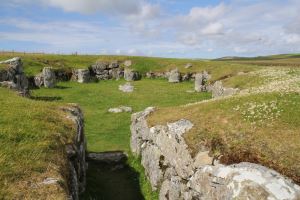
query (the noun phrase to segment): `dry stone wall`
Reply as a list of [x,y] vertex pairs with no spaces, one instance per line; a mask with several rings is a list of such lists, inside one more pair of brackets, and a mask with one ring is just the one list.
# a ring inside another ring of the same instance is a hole
[[159,200],[185,200],[216,199],[220,200],[243,199],[264,199],[293,200],[300,199],[300,187],[292,182],[291,180],[284,177],[275,171],[260,165],[249,163],[242,163],[226,166],[219,163],[209,156],[208,151],[204,149],[193,158],[190,153],[183,137],[183,134],[192,128],[193,124],[189,121],[184,119],[165,125],[159,125],[152,127],[148,127],[147,121],[147,117],[150,113],[154,112],[154,108],[150,107],[143,111],[132,115],[131,134],[131,148],[133,153],[142,158],[142,163],[153,190],[159,190]]

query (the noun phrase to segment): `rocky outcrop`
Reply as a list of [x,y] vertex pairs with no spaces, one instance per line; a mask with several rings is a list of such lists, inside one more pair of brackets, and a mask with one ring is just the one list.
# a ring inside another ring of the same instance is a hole
[[45,67],[42,72],[43,80],[43,84],[45,88],[54,88],[56,85],[56,77],[54,72],[52,68],[50,67]]
[[227,88],[223,87],[223,85],[221,81],[216,81],[212,86],[211,85],[209,89],[212,93],[212,97],[214,98],[218,98],[221,97],[230,96],[235,94],[240,90],[237,88]]
[[171,70],[168,77],[168,82],[173,83],[177,83],[181,81],[181,75],[178,70],[179,69],[173,69],[175,70]]
[[27,96],[29,93],[28,79],[27,78],[23,71],[23,64],[21,58],[17,57],[1,62],[0,63],[0,64],[4,64],[8,65],[6,70],[1,70],[0,75],[0,85],[19,91],[19,93],[23,96]]
[[74,138],[70,144],[66,145],[66,151],[68,156],[69,168],[69,173],[68,177],[69,177],[68,183],[70,199],[74,200],[78,200],[81,193],[85,191],[86,179],[86,140],[84,132],[84,121],[82,112],[80,108],[76,105],[72,105],[67,107],[61,108],[68,113],[68,117],[75,123],[76,129],[76,134],[74,134]]
[[208,150],[204,148],[194,157],[192,157],[185,142],[183,135],[193,127],[192,123],[185,119],[165,125],[159,125],[152,127],[148,127],[147,121],[147,117],[150,113],[154,112],[154,108],[150,107],[143,111],[132,115],[131,134],[131,149],[134,154],[141,157],[145,172],[151,184],[153,190],[159,190],[159,196],[160,200],[177,200],[182,199],[186,200],[203,199],[243,199],[247,197],[249,199],[296,199],[300,199],[300,187],[273,170],[256,164],[248,163],[240,163],[227,166],[220,164],[211,157]]

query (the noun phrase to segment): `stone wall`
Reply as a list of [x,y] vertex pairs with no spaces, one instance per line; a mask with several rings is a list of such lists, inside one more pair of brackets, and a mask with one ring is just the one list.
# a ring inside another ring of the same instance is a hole
[[62,108],[67,113],[67,117],[71,119],[75,123],[76,129],[76,133],[71,144],[66,145],[66,152],[68,156],[69,168],[69,178],[68,182],[69,192],[70,199],[74,200],[78,200],[81,193],[85,191],[86,179],[86,165],[87,167],[86,160],[86,140],[84,132],[84,121],[82,112],[80,108],[75,105]]
[[144,168],[153,190],[159,190],[159,200],[173,200],[182,199],[187,200],[210,199],[267,199],[300,199],[300,187],[278,173],[270,169],[263,166],[251,163],[241,163],[227,166],[218,163],[218,161],[209,156],[209,150],[203,149],[194,157],[192,157],[184,140],[183,134],[192,128],[193,124],[189,121],[184,119],[165,125],[159,125],[149,128],[146,119],[149,114],[154,112],[154,108],[147,108],[145,111],[133,114],[131,128],[131,149],[134,154],[141,157]]

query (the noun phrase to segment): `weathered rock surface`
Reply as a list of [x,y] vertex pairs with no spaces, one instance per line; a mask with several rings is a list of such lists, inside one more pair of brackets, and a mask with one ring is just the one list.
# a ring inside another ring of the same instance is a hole
[[227,88],[223,87],[223,85],[221,81],[216,81],[210,88],[210,89],[212,92],[212,96],[213,98],[217,98],[226,96],[230,96],[235,94],[240,90],[237,88]]
[[89,82],[91,77],[90,76],[90,71],[87,69],[77,69],[73,70],[73,79],[80,83],[87,83]]
[[124,79],[127,81],[135,81],[140,79],[140,75],[137,71],[133,71],[135,70],[129,68],[125,68],[124,73]]
[[123,77],[124,71],[122,67],[121,69],[119,62],[117,61],[112,61],[111,63],[98,61],[96,64],[95,64],[91,66],[90,71],[92,72],[91,75],[91,76],[95,76],[98,80],[119,79],[122,77]]
[[56,77],[54,72],[52,68],[50,67],[45,67],[43,70],[42,75],[43,77],[44,87],[49,88],[54,88],[56,85]]
[[42,87],[44,85],[44,81],[43,74],[41,73],[37,75],[34,77],[35,86],[38,87]]
[[175,69],[171,71],[170,72],[168,78],[168,82],[173,83],[177,83],[181,81],[181,75],[178,70],[179,69]]
[[142,164],[145,168],[145,172],[150,181],[153,190],[159,190],[159,198],[162,200],[172,200],[217,199],[279,199],[277,200],[292,199],[296,200],[300,198],[300,187],[292,182],[290,179],[285,178],[273,170],[256,164],[248,163],[243,163],[226,166],[215,162],[213,166],[213,158],[209,156],[209,151],[202,150],[193,158],[190,153],[183,137],[184,133],[190,130],[194,126],[190,121],[183,119],[176,122],[170,123],[164,126],[160,125],[149,127],[146,120],[148,115],[156,110],[151,106],[144,111],[132,115],[131,134],[131,148],[133,153],[142,157]]
[[108,111],[108,112],[113,113],[117,113],[128,112],[132,112],[132,108],[127,106],[119,106],[121,107],[114,108],[110,108]]
[[74,136],[72,143],[66,146],[66,151],[68,156],[69,162],[69,179],[68,183],[70,196],[70,199],[77,200],[79,199],[79,194],[85,191],[86,181],[86,140],[84,132],[84,123],[83,114],[80,108],[75,105],[71,105],[73,106],[64,107],[61,109],[68,113],[68,117],[75,123],[76,127],[76,133]]
[[23,71],[23,64],[21,58],[17,57],[1,62],[0,63],[1,64],[7,64],[8,66],[7,70],[1,70],[0,75],[0,85],[8,88],[17,90],[22,96],[26,96],[30,93],[29,92],[28,80]]
[[119,85],[119,90],[125,92],[126,93],[130,93],[134,91],[134,86],[131,85],[130,82],[128,82],[123,85]]
[[197,73],[195,76],[195,91],[198,92],[204,92],[208,90],[208,82],[211,77],[210,76],[206,71],[205,71],[201,73]]

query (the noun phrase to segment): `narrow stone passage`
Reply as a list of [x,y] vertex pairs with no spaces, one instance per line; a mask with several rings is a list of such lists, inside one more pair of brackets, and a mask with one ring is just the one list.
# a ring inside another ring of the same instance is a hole
[[121,152],[105,152],[101,153],[89,153],[87,161],[88,161],[86,192],[79,199],[86,200],[143,200],[144,198],[141,192],[139,184],[139,175],[136,171],[126,164],[127,158],[125,154]]

